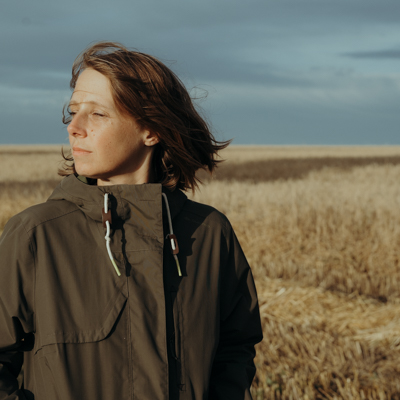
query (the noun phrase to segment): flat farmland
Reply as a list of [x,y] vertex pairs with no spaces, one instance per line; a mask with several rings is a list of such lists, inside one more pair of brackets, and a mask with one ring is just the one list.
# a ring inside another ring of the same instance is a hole
[[[204,183],[195,195],[189,194],[194,200],[213,205],[228,216],[251,265],[257,286],[265,340],[257,348],[257,372],[252,390],[255,399],[400,399],[400,146],[374,147],[349,147],[279,146],[231,147],[220,154],[225,160],[211,179],[204,173],[199,174]],[[0,232],[10,216],[33,204],[45,201],[59,180],[56,172],[61,160],[59,147],[2,146],[0,150]]]

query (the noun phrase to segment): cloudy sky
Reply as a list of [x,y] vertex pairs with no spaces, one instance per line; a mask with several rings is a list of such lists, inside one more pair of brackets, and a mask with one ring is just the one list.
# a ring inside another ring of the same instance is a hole
[[99,1],[1,0],[0,13],[0,144],[17,143],[67,143],[67,132],[61,121],[61,108],[70,96],[69,84],[71,65],[76,56],[90,43],[101,40],[116,41],[158,57],[175,71],[194,95],[208,97],[198,101],[219,139],[234,138],[235,144],[400,144],[400,1],[393,0],[116,0],[106,3]]

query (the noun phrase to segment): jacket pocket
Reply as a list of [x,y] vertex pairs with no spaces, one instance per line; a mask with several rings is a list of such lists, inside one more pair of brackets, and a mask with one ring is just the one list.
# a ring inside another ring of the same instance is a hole
[[[49,331],[37,341],[41,344],[33,356],[33,373],[35,377],[36,385],[35,389],[38,399],[49,399],[53,400],[66,399],[73,400],[90,399],[107,400],[113,398],[127,398],[129,391],[128,387],[129,377],[128,368],[121,367],[121,365],[128,365],[127,320],[127,315],[124,311],[127,299],[123,293],[116,291],[114,296],[106,301],[109,307],[93,310],[90,320],[82,322],[79,328],[76,324],[67,330],[69,319],[75,317],[68,314],[63,315],[61,323],[62,330]],[[118,371],[119,379],[115,379],[114,371]]]
[[[97,307],[92,307],[85,316],[83,313],[78,319],[75,315],[78,308],[83,309],[87,306],[83,300],[78,307],[68,309],[61,313],[57,313],[56,305],[54,304],[50,314],[57,315],[56,318],[51,319],[46,315],[39,324],[38,333],[36,337],[35,353],[43,348],[53,344],[68,343],[88,343],[101,341],[107,337],[111,332],[127,300],[127,298],[123,292],[116,289],[111,297],[107,299],[101,298]],[[46,348],[45,352],[49,351]]]
[[179,299],[176,291],[171,291],[171,299],[173,314],[173,325],[174,329],[170,341],[171,352],[173,356],[175,363],[175,367],[178,389],[181,391],[185,391],[185,366],[183,348],[183,337],[182,314]]

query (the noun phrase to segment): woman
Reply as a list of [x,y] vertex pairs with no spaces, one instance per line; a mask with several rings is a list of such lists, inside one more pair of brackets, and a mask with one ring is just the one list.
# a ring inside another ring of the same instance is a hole
[[[195,189],[197,185],[196,170],[203,168],[213,171],[217,163],[215,155],[228,144],[216,142],[205,123],[196,111],[186,90],[176,76],[154,57],[129,50],[119,44],[104,42],[93,45],[80,55],[73,65],[71,85],[73,93],[65,116],[73,157],[62,173],[65,177],[46,202],[28,209],[9,220],[0,241],[0,399],[86,399],[250,399],[250,387],[254,374],[254,345],[262,339],[256,293],[251,272],[228,220],[213,208],[188,200],[182,190]],[[24,366],[24,382],[19,386],[17,379],[23,362]]]

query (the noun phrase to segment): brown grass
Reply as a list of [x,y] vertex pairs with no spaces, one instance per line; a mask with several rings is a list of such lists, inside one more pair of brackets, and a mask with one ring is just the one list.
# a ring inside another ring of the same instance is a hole
[[235,163],[240,163],[252,161],[259,161],[275,159],[284,159],[289,158],[293,159],[316,158],[324,158],[331,157],[335,158],[358,157],[383,157],[400,156],[400,146],[239,146],[231,145],[221,152],[221,157]]
[[[400,265],[399,258],[400,238],[400,179],[399,149],[380,148],[374,153],[370,149],[340,148],[340,155],[320,149],[318,155],[308,148],[308,160],[304,148],[287,149],[286,155],[273,158],[270,149],[263,148],[256,151],[261,160],[258,166],[242,153],[237,162],[229,161],[220,170],[218,176],[202,187],[195,199],[215,206],[229,217],[253,269],[258,290],[264,335],[264,341],[259,345],[256,361],[258,368],[253,390],[255,399],[400,399]],[[52,179],[56,157],[42,160],[47,181],[37,177],[38,181],[28,183],[32,178],[31,170],[21,157],[6,177],[0,175],[0,229],[11,215],[31,204],[45,200],[59,179]],[[18,177],[19,182],[9,180],[10,173]]]
[[385,304],[355,295],[349,296],[327,292],[319,288],[301,287],[293,283],[265,278],[257,278],[257,284],[259,292],[260,308],[263,323],[264,341],[259,345],[256,363],[258,368],[253,392],[260,394],[259,398],[336,398],[382,398],[379,393],[384,393],[386,398],[400,394],[399,337],[400,333],[399,306],[395,304]]
[[14,215],[35,204],[45,202],[50,195],[57,184],[59,180],[48,180],[50,181],[26,182],[0,182],[0,202],[1,206],[0,210],[0,233],[2,232],[7,221]]
[[0,152],[0,182],[20,182],[31,181],[52,180],[61,179],[58,177],[57,170],[63,160],[60,151],[56,152],[44,152],[36,154],[35,153],[13,152],[4,153]]
[[202,170],[198,174],[201,180],[205,182],[212,180],[229,180],[255,182],[265,182],[277,180],[300,179],[305,178],[311,171],[320,171],[327,168],[335,168],[339,170],[347,171],[360,166],[377,165],[400,165],[400,155],[398,156],[366,157],[324,157],[302,158],[279,158],[251,161],[244,161],[240,163],[233,162],[229,160],[221,164],[215,173],[211,178],[209,174]]
[[[58,145],[0,145],[0,154],[31,154],[56,153],[60,154],[60,150],[63,145]],[[67,147],[69,146],[64,146]]]
[[305,178],[256,183],[214,180],[205,186],[195,199],[215,206],[228,215],[235,229],[253,269],[259,294],[265,339],[258,348],[257,364],[258,368],[254,389],[255,398],[310,399],[400,399],[400,270],[399,259],[400,237],[400,166],[387,164],[358,167],[346,170],[342,168],[328,168],[309,172]]
[[400,298],[400,259],[398,250],[400,245],[400,187],[397,183],[400,177],[400,166],[382,166],[370,165],[345,172],[334,168],[311,173],[304,179],[251,184],[233,181],[211,182],[194,197],[200,201],[214,205],[229,216],[245,248],[245,252],[253,267],[262,269],[262,274],[274,278],[289,279],[307,285],[348,293],[355,292],[384,300]]

